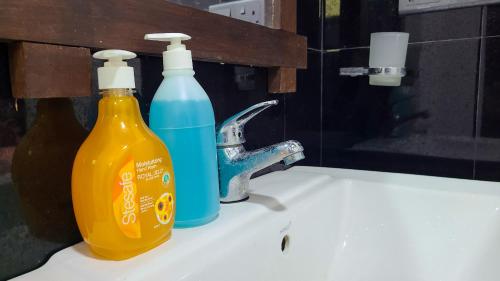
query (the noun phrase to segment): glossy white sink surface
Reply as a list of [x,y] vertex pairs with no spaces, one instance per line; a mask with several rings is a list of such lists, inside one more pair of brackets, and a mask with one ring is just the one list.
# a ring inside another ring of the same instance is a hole
[[[147,253],[125,261],[117,262],[95,259],[82,243],[57,253],[41,268],[17,278],[16,280],[117,280],[124,280],[247,281],[411,281],[494,281],[500,281],[500,184],[442,178],[336,169],[305,167],[295,167],[283,172],[276,172],[251,181],[252,194],[250,201],[229,205],[223,205],[220,216],[214,223],[194,229],[175,230],[170,241]],[[282,239],[286,234],[289,238],[288,244],[282,253]]]

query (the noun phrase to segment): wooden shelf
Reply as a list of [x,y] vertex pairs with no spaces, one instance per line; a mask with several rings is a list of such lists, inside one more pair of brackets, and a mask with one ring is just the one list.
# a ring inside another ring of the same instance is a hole
[[291,32],[261,26],[187,7],[161,0],[150,0],[146,1],[134,0],[47,0],[40,1],[26,0],[0,0],[0,39],[11,41],[24,41],[99,49],[118,48],[145,54],[159,55],[165,48],[165,44],[143,40],[144,33],[167,32],[182,32],[190,35],[194,38],[186,44],[193,52],[194,58],[198,60],[265,67],[307,68],[307,45],[306,38]]

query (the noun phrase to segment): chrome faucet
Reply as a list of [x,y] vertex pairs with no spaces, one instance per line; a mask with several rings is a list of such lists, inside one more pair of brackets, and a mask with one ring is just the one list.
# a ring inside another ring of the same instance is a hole
[[243,145],[246,141],[244,135],[244,127],[246,123],[258,114],[271,106],[278,104],[278,100],[273,100],[254,105],[239,113],[231,117],[218,126],[216,130],[217,150],[219,167],[220,197],[221,202],[226,203],[242,201],[249,198],[248,190],[250,178],[252,174],[275,163],[282,161],[287,165],[289,165],[300,160],[304,159],[303,148],[299,142],[295,141],[289,141],[280,143],[253,151],[246,151]]

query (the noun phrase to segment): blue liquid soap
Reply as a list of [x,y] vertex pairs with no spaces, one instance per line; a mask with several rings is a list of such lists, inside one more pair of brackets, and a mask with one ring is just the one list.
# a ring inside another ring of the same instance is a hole
[[176,214],[174,227],[179,228],[193,227],[205,224],[217,218],[220,207],[216,143],[215,136],[215,121],[212,105],[206,93],[195,79],[194,74],[191,53],[181,41],[192,38],[187,35],[179,33],[160,33],[156,34],[147,34],[144,39],[158,41],[170,41],[167,50],[163,52],[164,78],[153,99],[150,111],[150,126],[154,133],[161,138],[168,148],[172,159],[175,177],[176,193]]
[[176,215],[174,227],[179,228],[193,227],[205,224],[217,218],[220,207],[217,158],[215,134],[215,121],[212,105],[204,90],[194,78],[194,71],[186,68],[181,70],[166,70],[164,74],[165,78],[158,89],[152,102],[150,112],[150,126],[154,133],[161,138],[168,148],[172,158],[176,184]]

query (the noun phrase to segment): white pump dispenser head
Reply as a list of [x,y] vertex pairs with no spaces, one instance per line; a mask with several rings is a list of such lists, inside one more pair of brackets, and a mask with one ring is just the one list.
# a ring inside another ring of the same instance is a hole
[[133,67],[128,66],[124,60],[135,58],[137,54],[124,50],[105,50],[94,53],[93,57],[97,59],[107,60],[104,64],[104,66],[98,68],[98,82],[100,90],[107,89],[134,89],[135,87],[134,71]]
[[167,46],[167,51],[163,52],[163,62],[165,71],[170,70],[174,70],[187,69],[192,70],[193,68],[191,51],[186,50],[186,46],[182,43],[182,41],[191,39],[191,37],[185,34],[179,33],[156,33],[152,34],[146,34],[144,38],[145,40],[160,41],[164,42],[167,41],[171,42],[171,44]]

